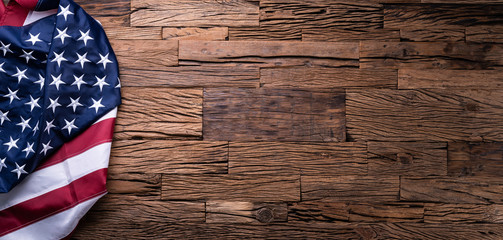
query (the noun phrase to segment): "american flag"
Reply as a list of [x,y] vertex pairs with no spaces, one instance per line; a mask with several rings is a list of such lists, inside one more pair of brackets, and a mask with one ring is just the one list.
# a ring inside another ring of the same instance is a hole
[[60,239],[69,236],[81,218],[99,198],[106,193],[106,176],[117,107],[120,103],[120,85],[117,61],[101,25],[71,0],[11,0],[7,6],[0,2],[0,239]]

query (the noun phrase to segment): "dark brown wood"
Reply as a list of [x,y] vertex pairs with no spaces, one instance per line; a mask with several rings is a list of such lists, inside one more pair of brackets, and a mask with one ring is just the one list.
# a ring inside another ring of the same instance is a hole
[[225,201],[212,200],[206,202],[206,223],[238,223],[259,224],[263,224],[277,222],[286,222],[288,215],[287,203],[259,203],[247,202]]
[[[109,174],[107,181],[107,188],[110,193],[125,194],[129,195],[148,196],[155,196],[159,197],[161,193],[161,174],[129,173],[121,173],[119,174]],[[114,170],[113,166],[108,169],[112,172],[120,170]]]
[[461,29],[448,29],[426,28],[420,28],[416,29],[408,28],[401,28],[400,31],[400,37],[401,41],[405,41],[422,42],[426,41],[431,42],[439,42],[443,41],[452,42],[465,42],[465,29],[459,28]]
[[189,27],[167,28],[166,27],[162,29],[162,39],[173,40],[207,40],[211,41],[220,40],[226,40],[228,37],[228,28],[226,27],[199,28],[195,27]]
[[500,179],[503,175],[503,142],[474,142],[470,143],[464,142],[457,142],[455,143],[449,143],[448,150],[449,148],[448,169],[448,174],[451,176],[492,176]]
[[349,221],[352,222],[423,222],[424,208],[422,204],[412,203],[350,203],[349,206]]
[[467,27],[466,30],[466,41],[469,42],[474,42],[495,43],[503,43],[503,27],[499,26],[496,26],[492,27]]
[[312,29],[308,28],[302,30],[302,40],[310,42],[325,41],[338,42],[368,40],[377,40],[396,41],[400,41],[400,30],[390,29],[355,29],[357,30],[349,29],[342,29],[338,27],[332,27],[330,28]]
[[424,221],[430,223],[481,223],[481,222],[488,223],[503,223],[503,205],[486,205],[464,204],[446,204],[426,203],[425,206],[424,217]]
[[302,40],[302,34],[300,29],[282,29],[278,30],[265,27],[230,27],[229,30],[229,40],[233,41],[236,40],[244,40],[248,41],[267,40],[269,41],[274,40],[292,40],[290,41],[298,40],[298,41]]
[[279,141],[345,141],[344,108],[344,93],[336,90],[260,89],[215,88],[215,89],[204,89],[204,105],[203,109],[204,119],[204,140],[223,140],[242,141],[246,140]]
[[448,89],[458,88],[467,89],[498,89],[503,87],[503,76],[502,78],[503,71],[497,70],[434,70],[430,69],[426,70],[408,69],[400,69],[398,72],[398,89],[405,89],[433,88]]
[[312,222],[310,223],[318,222],[323,223],[346,222],[349,220],[349,213],[348,204],[343,202],[335,202],[313,201],[301,201],[303,202],[293,203],[288,206],[288,222]]
[[165,67],[174,66],[178,64],[178,41],[150,40],[113,40],[111,43],[121,67],[150,70],[153,69],[161,69]]

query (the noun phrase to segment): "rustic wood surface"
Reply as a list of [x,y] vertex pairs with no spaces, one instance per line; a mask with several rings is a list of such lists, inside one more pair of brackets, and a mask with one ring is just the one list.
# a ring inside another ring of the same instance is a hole
[[107,183],[109,194],[99,201],[81,221],[72,238],[77,239],[455,239],[503,239],[503,11],[502,0],[191,0],[76,0],[88,12],[102,23],[118,57],[121,74],[123,101],[118,114]]

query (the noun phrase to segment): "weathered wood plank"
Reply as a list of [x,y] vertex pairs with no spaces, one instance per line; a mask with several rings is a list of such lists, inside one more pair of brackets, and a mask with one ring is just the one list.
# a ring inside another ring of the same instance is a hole
[[182,89],[160,88],[138,88],[124,87],[122,90],[122,104],[119,109],[114,137],[117,139],[166,138],[176,138],[187,137],[198,138],[202,136],[202,89]]
[[288,222],[298,222],[302,223],[311,222],[329,223],[338,222],[347,222],[349,219],[349,213],[348,204],[343,202],[334,202],[312,201],[303,201],[301,202],[289,204],[288,209]]
[[462,141],[466,140],[479,141],[497,141],[503,139],[502,116],[503,102],[501,98],[503,91],[497,90],[452,90],[448,92],[444,91],[424,90],[392,90],[383,89],[379,90],[347,90],[346,109],[346,122],[349,139],[359,140],[396,141]]
[[[107,186],[108,192],[112,193],[133,195],[146,196],[155,196],[159,197],[161,194],[161,174],[131,173],[126,173],[114,174],[112,173],[108,175]],[[109,169],[109,171],[114,172],[119,172],[118,170],[114,170],[112,165]]]
[[301,193],[303,201],[307,200],[346,201],[366,201],[370,202],[389,201],[396,201],[399,197],[399,176],[381,176],[377,177],[371,176],[307,176],[301,175]]
[[300,143],[278,142],[229,142],[229,174],[264,174],[291,173],[296,174],[300,173],[304,174],[351,175],[365,175],[367,172],[367,165],[365,144],[361,143]]
[[182,27],[210,27],[217,26],[228,27],[259,26],[259,8],[258,3],[244,0],[224,1],[177,0],[176,1],[168,0],[131,0],[131,8],[133,11],[131,15],[131,26],[159,26]]
[[456,4],[428,4],[402,5],[398,4],[394,5],[390,4],[384,6],[384,28],[406,28],[412,26],[415,28],[461,28],[471,26],[490,26],[503,24],[503,5],[473,4],[468,5]]
[[163,175],[162,180],[162,200],[185,200],[189,199],[194,200],[202,199],[211,200],[240,200],[256,202],[269,201],[300,201],[300,182],[299,175],[293,175],[288,175]]
[[112,40],[111,44],[117,57],[120,66],[138,69],[144,69],[148,70],[154,68],[162,68],[172,66],[176,66],[178,63],[178,41],[152,40]]
[[450,203],[463,203],[484,204],[503,203],[503,183],[499,178],[484,177],[472,177],[454,178],[450,177],[434,178],[402,177],[400,180],[400,199],[407,201],[437,202]]
[[220,40],[222,41],[227,39],[229,34],[227,27],[197,28],[199,27],[185,27],[171,28],[164,27],[162,30],[162,39],[173,40],[199,40],[216,41]]
[[250,41],[265,40],[295,40],[299,41],[302,40],[301,29],[282,29],[278,30],[264,27],[230,27],[229,30],[229,40],[233,41],[236,40],[246,40]]
[[122,27],[114,26],[112,27],[104,25],[104,28],[108,38],[110,39],[119,40],[161,40],[161,27],[148,27],[144,28],[132,27]]
[[400,37],[401,41],[426,42],[440,42],[444,41],[453,42],[465,42],[465,29],[449,29],[427,28],[420,28],[416,29],[410,28],[404,28],[400,30]]
[[497,70],[437,70],[399,69],[398,74],[398,88],[401,89],[435,88],[446,89],[458,88],[481,89],[487,88],[490,89],[494,89],[503,87],[503,76],[502,78],[503,71]]
[[466,30],[466,41],[469,42],[491,43],[503,43],[503,27],[493,26],[495,27],[467,27]]
[[355,30],[349,29],[342,29],[335,27],[337,28],[310,29],[302,29],[302,41],[315,42],[323,41],[338,42],[354,41],[367,40],[377,40],[396,41],[400,41],[400,30],[390,29],[370,29],[368,30],[364,29],[360,30],[360,29]]
[[247,89],[225,88],[204,89],[204,104],[203,109],[204,119],[203,128],[205,140],[220,140],[243,141],[253,140],[272,141],[345,141],[344,92],[332,90],[311,90],[289,89],[282,90],[274,89]]
[[503,205],[486,205],[464,204],[446,204],[426,203],[425,206],[424,218],[424,222],[431,223],[503,223]]
[[449,153],[448,164],[448,174],[451,176],[491,176],[501,178],[503,175],[503,142],[480,142],[478,143],[474,142],[470,143],[464,142],[457,142],[455,143],[449,143],[448,148]]
[[349,222],[381,222],[383,221],[388,222],[422,222],[423,220],[424,208],[422,204],[418,203],[349,203]]
[[120,68],[122,86],[143,87],[159,86],[168,87],[250,87],[254,88],[259,87],[260,72],[258,67],[239,67],[217,66],[190,66],[164,67],[152,70],[142,70],[127,68]]
[[410,68],[419,69],[423,68],[432,69],[491,69],[503,65],[503,61],[500,57],[503,53],[503,46],[492,44],[482,44],[455,42],[391,42],[363,41],[360,45],[360,68]]
[[[104,29],[123,28],[128,28],[129,26],[130,19],[129,18],[129,13],[128,15],[118,16],[93,16],[93,18],[100,22]],[[107,30],[104,31],[108,34]]]
[[130,0],[110,0],[106,1],[96,0],[76,0],[75,2],[79,4],[84,10],[92,16],[117,16],[128,15],[130,12]]
[[430,175],[447,175],[447,143],[407,142],[368,142],[368,171],[370,175],[380,176],[385,175],[427,176]]
[[397,80],[397,74],[396,70],[390,70],[386,69],[378,70],[363,69],[343,68],[331,68],[309,67],[289,67],[285,68],[264,68],[260,70],[260,83],[261,87],[278,88],[276,87],[311,88],[356,88],[365,87],[388,88],[396,88]]
[[114,141],[110,161],[110,172],[119,174],[125,172],[159,173],[182,174],[209,173],[227,173],[228,142],[185,141],[147,140],[124,140],[120,141]]
[[287,203],[263,203],[243,202],[210,200],[206,202],[206,223],[246,223],[250,224],[259,223],[286,222],[288,215]]
[[286,66],[304,66],[308,65],[317,66],[329,66],[333,67],[342,66],[358,66],[359,51],[357,42],[341,42],[325,43],[322,45],[316,43],[294,42],[286,41],[179,41],[179,56],[180,64],[183,65],[181,61],[189,61],[188,64],[195,65],[210,62],[235,65],[242,64],[246,64],[263,67]]

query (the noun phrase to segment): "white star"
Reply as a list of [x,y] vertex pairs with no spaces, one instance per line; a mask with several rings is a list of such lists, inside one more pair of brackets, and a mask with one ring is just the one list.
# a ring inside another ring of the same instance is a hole
[[64,84],[66,83],[61,80],[61,75],[63,74],[60,74],[60,75],[56,77],[51,74],[51,76],[53,79],[53,81],[49,84],[51,85],[55,85],[58,91],[59,90],[59,86],[60,84]]
[[39,122],[38,120],[35,126],[32,131],[35,133],[33,135],[34,137],[36,133],[39,129]]
[[23,150],[22,151],[22,152],[26,152],[26,156],[24,157],[29,157],[27,156],[31,153],[34,153],[35,151],[34,152],[33,147],[34,143],[31,144],[27,143],[27,147]]
[[5,165],[6,158],[2,158],[4,159],[0,159],[0,173],[3,167],[7,168],[6,163]]
[[61,39],[61,40],[64,45],[64,41],[66,37],[67,38],[71,36],[66,33],[66,32],[68,28],[66,28],[62,31],[57,28],[55,29],[58,31],[58,35],[53,38],[56,39],[58,38]]
[[10,102],[11,104],[14,99],[15,99],[19,100],[19,96],[18,98],[17,93],[19,90],[14,91],[14,92],[8,88],[9,94],[4,95],[4,97],[6,97],[10,98]]
[[103,64],[104,69],[106,69],[106,64],[109,63],[114,63],[108,59],[109,53],[108,53],[104,56],[103,56],[100,54],[99,53],[101,60],[96,64]]
[[78,60],[73,63],[80,63],[83,70],[84,66],[84,63],[87,62],[92,62],[90,61],[86,58],[87,54],[88,53],[86,53],[81,56],[81,55],[77,53],[78,57]]
[[53,101],[50,97],[49,99],[51,102],[49,106],[48,105],[47,109],[52,108],[54,114],[55,112],[55,108],[61,106],[58,102],[59,97],[58,97],[54,100]]
[[74,112],[75,112],[77,107],[82,106],[83,106],[79,101],[80,97],[78,97],[78,98],[74,100],[74,99],[70,97],[71,103],[66,107],[72,107]]
[[0,48],[0,50],[4,51],[3,52],[4,57],[5,56],[7,52],[14,53],[9,49],[11,48],[9,48],[11,44],[10,43],[6,45],[1,41],[0,40],[0,44],[2,45]]
[[63,55],[65,52],[64,50],[62,53],[58,54],[54,52],[53,52],[55,56],[54,59],[51,60],[51,62],[56,62],[58,63],[58,67],[60,67],[61,62],[65,61],[69,61],[67,59],[63,57]]
[[29,42],[33,43],[32,44],[32,46],[36,44],[38,42],[42,42],[39,38],[40,33],[38,33],[38,34],[34,36],[34,35],[31,34],[33,33],[29,33],[30,37],[30,39],[24,41]]
[[69,10],[70,5],[65,6],[67,7],[62,7],[60,4],[59,8],[60,6],[60,12],[56,15],[58,16],[63,15],[65,19],[65,21],[67,20],[67,16],[69,15],[73,15],[74,13]]
[[26,59],[26,63],[30,62],[28,61],[31,60],[37,60],[36,58],[32,56],[32,55],[34,51],[32,51],[28,53],[23,49],[22,50],[24,54],[19,57],[24,58]]
[[31,100],[28,102],[24,104],[26,105],[30,105],[31,109],[30,111],[34,111],[32,110],[36,107],[40,107],[40,104],[39,106],[38,102],[40,98],[40,97],[36,99],[32,99],[34,98],[31,96],[30,97]]
[[7,116],[7,115],[9,112],[10,111],[5,112],[5,113],[0,110],[0,125],[3,125],[4,120],[10,121],[10,120]]
[[17,149],[18,147],[16,143],[18,142],[19,138],[15,140],[12,139],[12,137],[10,137],[10,141],[7,143],[2,144],[8,146],[9,146],[7,152],[11,150],[12,146],[13,147]]
[[115,88],[121,88],[121,82],[119,78],[117,78],[118,83]]
[[44,86],[45,78],[41,75],[39,73],[39,79],[33,83],[37,83],[40,84],[40,90],[42,90]]
[[2,72],[6,73],[6,72],[2,67],[5,63],[4,61],[1,65],[0,63],[0,72]]
[[27,127],[31,129],[31,125],[30,127],[29,122],[32,119],[30,118],[26,119],[28,120],[23,120],[25,119],[21,116],[21,122],[15,125],[21,126],[22,127],[22,131],[20,132],[24,132],[25,128]]
[[79,30],[81,35],[79,39],[77,40],[80,41],[84,41],[85,46],[87,45],[87,41],[90,40],[94,40],[93,38],[89,36],[89,34],[90,30],[89,30],[85,33],[80,30]]
[[46,121],[46,127],[44,131],[44,132],[47,131],[48,133],[49,135],[50,133],[51,128],[53,128],[56,126],[53,124],[54,120],[53,120],[50,122]]
[[15,169],[10,172],[15,173],[17,173],[17,178],[19,179],[22,173],[23,174],[27,174],[27,173],[24,169],[24,168],[26,165],[26,164],[21,166],[21,167],[16,163],[15,162],[16,166],[16,169]]
[[73,76],[75,80],[71,85],[74,86],[72,85],[77,85],[78,89],[80,90],[81,83],[82,84],[87,84],[84,80],[83,82],[83,78],[84,74],[82,75],[79,77],[78,77],[74,75]]
[[95,108],[96,112],[97,113],[99,109],[100,108],[105,107],[105,106],[101,104],[102,98],[98,101],[97,101],[92,98],[93,104],[93,105],[88,108]]
[[68,130],[68,134],[70,135],[73,128],[78,129],[74,124],[75,120],[74,118],[71,122],[70,120],[70,122],[65,119],[64,120],[66,124],[62,129],[66,129]]
[[25,72],[28,70],[26,69],[22,71],[19,71],[21,70],[17,67],[16,66],[17,73],[11,76],[13,77],[17,77],[18,78],[18,82],[19,84],[21,80],[24,79],[28,79],[25,74]]
[[96,76],[94,77],[98,80],[97,81],[93,86],[93,87],[98,85],[100,88],[100,90],[101,92],[104,85],[109,85],[105,80],[107,76],[106,75],[102,78],[101,79]]
[[50,140],[47,144],[43,144],[42,142],[43,148],[40,153],[44,153],[44,155],[46,155],[48,150],[53,149],[51,148],[53,147],[49,146],[51,142]]

